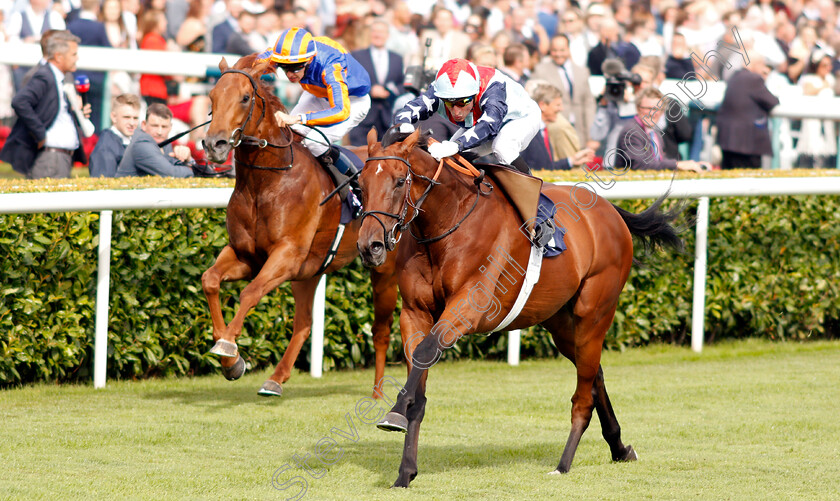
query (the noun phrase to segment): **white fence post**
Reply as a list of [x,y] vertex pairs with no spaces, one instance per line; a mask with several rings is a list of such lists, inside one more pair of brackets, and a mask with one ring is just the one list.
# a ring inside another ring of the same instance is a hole
[[311,336],[310,369],[310,373],[312,377],[318,378],[322,377],[323,369],[324,339],[325,311],[325,299],[326,275],[322,275],[315,292],[313,308],[313,318]]
[[521,330],[516,330],[508,331],[508,364],[512,366],[518,366],[520,361]]
[[702,351],[704,335],[705,294],[707,250],[707,238],[709,218],[709,197],[700,197],[697,213],[693,294],[692,323],[692,336],[691,341],[692,349],[698,353]]
[[99,241],[98,250],[97,283],[95,330],[94,361],[94,388],[104,388],[106,384],[108,334],[109,292],[110,258],[111,250],[112,210],[105,210],[100,213]]

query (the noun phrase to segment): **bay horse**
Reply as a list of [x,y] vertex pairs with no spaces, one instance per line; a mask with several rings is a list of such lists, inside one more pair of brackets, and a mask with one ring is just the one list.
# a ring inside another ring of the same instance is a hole
[[[233,147],[236,167],[235,186],[227,207],[226,220],[229,242],[222,250],[213,265],[202,276],[202,286],[209,304],[215,344],[211,352],[221,357],[223,374],[229,379],[237,379],[244,373],[245,365],[236,344],[246,314],[265,295],[289,280],[295,303],[293,334],[286,350],[274,372],[257,393],[264,396],[279,396],[304,342],[311,332],[314,294],[321,275],[345,267],[357,256],[356,243],[360,220],[347,223],[342,236],[338,232],[341,209],[337,195],[321,206],[320,202],[336,187],[314,156],[294,137],[291,129],[279,126],[274,119],[274,111],[286,109],[260,76],[273,71],[268,62],[257,62],[256,53],[239,59],[232,69],[223,57],[218,67],[223,73],[209,94],[212,106],[212,117],[204,143],[207,159],[217,163],[224,162]],[[375,354],[375,373],[374,398],[379,397],[397,294],[394,260],[390,260],[383,268],[371,271],[375,316],[372,331]],[[224,322],[219,298],[220,282],[250,280],[240,295],[240,305],[229,325]],[[341,238],[331,262],[327,259],[335,240]]]
[[410,373],[390,412],[377,424],[381,429],[406,433],[403,455],[394,487],[407,487],[417,474],[418,436],[426,405],[426,382],[428,370],[461,335],[518,329],[540,324],[550,332],[557,347],[576,367],[577,385],[572,398],[571,430],[557,468],[552,473],[568,473],[578,444],[596,409],[613,461],[637,460],[635,449],[621,441],[621,430],[607,394],[600,360],[604,337],[612,321],[620,293],[628,277],[633,259],[632,234],[644,238],[646,244],[681,246],[681,241],[670,223],[678,214],[678,208],[666,214],[659,210],[665,195],[640,214],[630,213],[593,194],[574,193],[574,187],[543,185],[543,191],[557,205],[556,223],[567,229],[566,250],[556,257],[543,258],[540,278],[520,312],[505,328],[501,321],[516,301],[532,250],[530,239],[520,230],[522,220],[493,178],[475,170],[470,176],[439,164],[423,149],[419,129],[406,137],[390,129],[379,144],[374,130],[368,134],[368,157],[360,178],[365,209],[358,245],[365,265],[376,266],[385,263],[394,241],[404,236],[397,250],[400,289],[403,301],[399,323]]

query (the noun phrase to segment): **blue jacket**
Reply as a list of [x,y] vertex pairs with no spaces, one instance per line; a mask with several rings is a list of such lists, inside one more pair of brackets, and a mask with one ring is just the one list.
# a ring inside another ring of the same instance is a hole
[[[332,125],[348,119],[350,115],[350,105],[349,96],[360,97],[369,94],[371,86],[369,75],[363,66],[338,43],[327,37],[314,37],[316,54],[306,68],[300,84],[303,89],[317,97],[328,99],[331,105],[329,109],[305,113],[304,123],[308,125]],[[270,57],[272,48],[258,55],[258,61]]]
[[173,151],[171,145],[166,146],[163,153],[151,135],[138,128],[134,133],[117,168],[116,177],[143,176],[153,175],[175,177],[193,177],[193,169],[168,154]]

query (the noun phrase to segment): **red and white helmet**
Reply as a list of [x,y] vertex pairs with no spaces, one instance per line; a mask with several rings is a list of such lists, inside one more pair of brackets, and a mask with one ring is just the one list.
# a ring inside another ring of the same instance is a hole
[[452,59],[445,62],[438,72],[434,84],[435,89],[434,93],[436,97],[443,99],[459,99],[474,96],[478,94],[480,87],[480,80],[478,68],[472,63],[464,59]]

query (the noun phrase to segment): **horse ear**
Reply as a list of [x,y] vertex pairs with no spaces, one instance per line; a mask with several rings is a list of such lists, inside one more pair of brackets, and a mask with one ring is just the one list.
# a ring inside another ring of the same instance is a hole
[[420,128],[416,128],[408,137],[401,142],[401,149],[407,154],[411,152],[414,148],[419,140],[421,131]]
[[371,127],[367,135],[367,141],[369,148],[378,142],[378,135],[376,130],[375,127]]
[[219,68],[221,72],[225,72],[229,69],[229,65],[224,57],[223,56],[219,64]]

